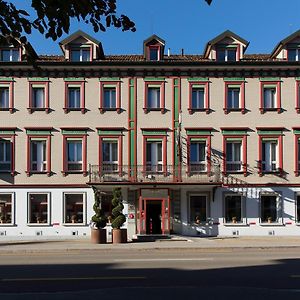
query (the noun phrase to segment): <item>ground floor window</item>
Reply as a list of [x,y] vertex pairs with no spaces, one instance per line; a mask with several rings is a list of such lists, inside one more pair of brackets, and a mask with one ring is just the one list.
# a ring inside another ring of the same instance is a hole
[[0,225],[3,224],[12,224],[12,194],[8,193],[8,194],[1,193],[0,196]]
[[84,223],[85,218],[84,215],[84,194],[82,193],[65,193],[64,196],[64,223]]
[[111,223],[112,219],[112,201],[113,195],[111,194],[103,194],[101,197],[101,207],[104,214],[107,218],[107,222],[110,223]]
[[194,223],[198,224],[199,223],[206,222],[207,218],[207,196],[205,195],[191,195],[189,196],[190,212],[190,223]]
[[260,200],[260,212],[261,222],[263,223],[267,223],[278,222],[279,214],[279,197],[276,195],[261,195]]
[[28,196],[28,223],[32,224],[41,223],[49,223],[49,194],[47,193],[29,193]]
[[226,195],[224,199],[225,213],[225,222],[228,223],[238,223],[243,221],[242,214],[242,196],[240,195]]
[[299,223],[300,223],[300,195],[297,195],[296,204],[296,222]]

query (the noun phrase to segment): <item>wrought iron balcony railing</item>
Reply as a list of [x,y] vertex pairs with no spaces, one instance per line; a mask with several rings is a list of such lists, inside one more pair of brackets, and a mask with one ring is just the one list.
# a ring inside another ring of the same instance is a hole
[[90,183],[117,182],[147,183],[151,182],[155,183],[164,182],[181,182],[210,183],[216,183],[221,181],[220,169],[219,165],[211,165],[209,169],[203,168],[196,168],[188,166],[176,167],[169,165],[139,165],[133,166],[109,164],[103,165],[90,165],[89,174],[89,179]]

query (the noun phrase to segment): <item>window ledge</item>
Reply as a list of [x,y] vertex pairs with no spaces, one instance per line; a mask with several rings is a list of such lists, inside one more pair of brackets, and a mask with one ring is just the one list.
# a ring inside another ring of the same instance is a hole
[[206,112],[206,114],[208,114],[210,110],[209,108],[189,108],[188,110],[189,114],[192,114],[196,112]]
[[62,226],[73,227],[78,227],[76,226],[82,227],[89,226],[85,223],[62,223]]
[[152,108],[144,107],[143,109],[145,114],[146,114],[152,111],[160,111],[163,115],[166,111],[165,108]]
[[86,171],[62,171],[60,172],[64,175],[62,176],[66,176],[72,174],[83,174],[83,176],[87,176],[88,174],[88,172]]
[[121,112],[121,108],[108,108],[100,107],[99,110],[101,114],[102,114],[108,111],[116,111],[119,115]]
[[27,223],[27,226],[32,227],[46,227],[53,226],[49,223]]
[[274,112],[281,113],[281,108],[261,108],[259,109],[261,114],[263,114],[267,112]]
[[240,223],[239,222],[235,223],[224,223],[222,224],[226,227],[247,227],[250,225],[247,223],[242,223],[244,222]]
[[66,107],[62,109],[65,111],[63,112],[67,114],[68,113],[72,111],[80,111],[83,115],[86,111],[86,108],[70,108]]
[[16,227],[17,225],[13,223],[0,223],[0,228],[3,227]]
[[277,222],[268,223],[266,222],[267,223],[262,222],[264,223],[259,223],[260,226],[270,227],[275,226],[285,226],[285,224],[280,222],[281,223]]
[[240,113],[245,114],[245,108],[225,108],[223,109],[225,114],[227,114],[233,112],[242,112]]
[[48,114],[50,112],[50,108],[40,108],[31,107],[27,108],[27,109],[30,114],[36,111],[44,111]]

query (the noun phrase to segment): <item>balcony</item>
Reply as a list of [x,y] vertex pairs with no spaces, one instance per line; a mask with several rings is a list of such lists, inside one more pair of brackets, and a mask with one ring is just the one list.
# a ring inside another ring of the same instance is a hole
[[90,165],[89,172],[89,183],[114,183],[118,182],[127,183],[172,183],[176,182],[181,183],[205,183],[209,184],[214,183],[220,183],[221,180],[220,169],[219,165],[212,165],[209,172],[203,171],[203,168],[191,168],[187,166],[183,166],[180,168],[169,165],[152,165],[142,166],[144,165],[131,166],[125,165],[119,166],[111,164],[113,165]]

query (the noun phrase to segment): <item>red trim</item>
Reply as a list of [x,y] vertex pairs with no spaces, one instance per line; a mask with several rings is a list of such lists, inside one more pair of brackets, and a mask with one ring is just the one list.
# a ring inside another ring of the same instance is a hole
[[[29,176],[33,174],[41,174],[46,173],[48,177],[49,176],[51,175],[51,135],[27,135],[27,168],[25,172],[26,172],[27,176]],[[34,138],[41,138],[45,139],[46,143],[46,172],[42,171],[43,172],[35,171],[31,170],[31,142],[32,138],[34,141]]]
[[[65,92],[64,103],[64,107],[63,109],[65,113],[72,111],[80,110],[83,115],[86,111],[85,104],[85,81],[83,80],[79,80],[77,81],[65,81]],[[68,91],[69,85],[78,85],[78,86],[80,89],[80,107],[79,109],[75,108],[70,108],[69,105],[69,95]]]
[[[82,173],[84,177],[88,175],[87,168],[87,134],[79,135],[70,135],[64,134],[63,137],[63,168],[62,172],[63,176],[66,176],[67,174],[78,173]],[[67,140],[70,138],[81,139],[82,141],[82,168],[81,172],[80,170],[78,171],[68,170],[67,151]]]
[[[100,81],[100,102],[99,110],[101,114],[105,112],[106,111],[117,111],[118,114],[122,113],[121,112],[121,82],[119,81]],[[104,91],[105,85],[113,85],[115,86],[116,94],[116,107],[114,108],[105,108],[104,105]]]
[[[261,80],[260,85],[260,107],[259,109],[261,114],[265,113],[267,111],[277,111],[277,113],[281,113],[282,108],[281,107],[281,81],[273,81],[265,82],[267,81],[262,82]],[[267,108],[264,107],[264,86],[267,85],[272,85],[276,86],[276,103],[277,107],[273,109]]]
[[299,166],[298,157],[298,153],[300,149],[299,148],[298,142],[300,138],[300,135],[295,135],[294,140],[294,147],[295,163],[294,172],[296,177],[300,176],[299,175]]
[[[150,60],[150,49],[156,49],[158,53],[158,57],[157,61],[160,61],[162,58],[161,48],[161,44],[157,43],[158,44],[150,45],[146,45],[146,59],[149,60]],[[154,61],[153,59],[152,61]]]
[[[29,81],[29,105],[27,109],[30,114],[34,112],[35,111],[44,111],[47,113],[51,112],[50,111],[49,104],[49,81]],[[32,98],[32,93],[33,85],[43,85],[44,87],[45,106],[44,108],[37,108],[33,107]]]
[[[209,97],[209,81],[204,81],[206,82],[200,81],[202,82],[192,81],[194,82],[189,82],[189,103],[188,110],[189,114],[192,114],[197,111],[205,111],[207,115],[208,114],[210,110]],[[194,85],[199,85],[203,86],[204,90],[205,99],[204,108],[202,109],[192,108],[192,90]]]
[[[15,134],[2,134],[0,135],[0,139],[2,138],[6,139],[10,139],[11,147],[11,167],[9,173],[10,171],[11,176],[15,176],[16,175],[15,168]],[[5,130],[16,129],[11,127],[8,127],[4,128],[0,128],[1,129],[7,129]],[[5,173],[4,171],[3,173]]]
[[[143,107],[144,113],[147,113],[151,111],[160,110],[163,115],[165,112],[165,81],[144,81],[144,109]],[[148,91],[149,85],[155,85],[159,86],[160,90],[160,107],[156,109],[154,108],[149,108],[148,105]]]
[[296,99],[295,108],[297,113],[299,114],[300,112],[300,94],[299,96],[300,90],[300,81],[298,80],[296,80],[296,84],[295,85],[296,89],[295,93],[296,97],[295,101]]
[[[234,81],[232,82],[225,82],[224,91],[224,107],[223,109],[225,114],[227,114],[232,111],[241,111],[243,115],[246,112],[245,107],[245,82],[243,81]],[[240,90],[240,101],[239,106],[241,106],[237,109],[232,109],[228,108],[228,85],[236,85]]]

